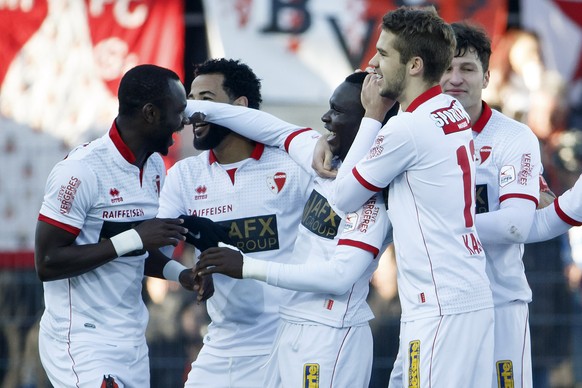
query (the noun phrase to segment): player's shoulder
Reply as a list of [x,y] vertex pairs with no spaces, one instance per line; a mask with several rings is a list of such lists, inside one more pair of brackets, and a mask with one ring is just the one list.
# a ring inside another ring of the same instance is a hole
[[504,114],[494,109],[491,109],[492,114],[487,126],[496,131],[496,132],[501,131],[507,136],[525,136],[537,139],[530,127],[525,124],[507,116]]
[[210,165],[210,156],[209,151],[203,151],[196,155],[189,156],[175,162],[168,170],[168,174],[173,173],[173,174],[182,172],[187,171],[191,171],[200,172],[208,169]]

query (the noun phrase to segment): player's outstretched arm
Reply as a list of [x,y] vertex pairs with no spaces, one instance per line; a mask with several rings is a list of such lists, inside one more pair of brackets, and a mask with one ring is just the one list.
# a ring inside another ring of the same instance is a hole
[[203,275],[215,273],[220,273],[238,279],[246,278],[259,280],[278,287],[299,291],[316,292],[322,292],[340,295],[348,291],[353,284],[358,280],[375,256],[370,252],[358,248],[346,246],[337,246],[333,260],[322,262],[298,264],[287,264],[254,259],[244,255],[234,247],[225,247],[207,249],[200,257],[196,268],[199,274]]
[[177,245],[178,241],[185,240],[184,234],[187,230],[180,225],[183,221],[174,219],[154,219],[143,222],[134,228],[120,233],[110,239],[93,244],[74,245],[77,235],[47,221],[38,220],[35,238],[35,263],[38,276],[43,281],[49,281],[77,276],[92,270],[116,258],[137,250],[151,250],[170,245]]

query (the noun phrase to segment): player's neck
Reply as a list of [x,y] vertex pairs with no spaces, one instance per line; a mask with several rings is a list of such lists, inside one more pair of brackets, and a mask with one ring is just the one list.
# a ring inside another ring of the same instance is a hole
[[213,149],[213,151],[219,163],[226,164],[235,163],[251,157],[256,144],[252,141],[235,133],[231,133],[223,139],[219,145]]

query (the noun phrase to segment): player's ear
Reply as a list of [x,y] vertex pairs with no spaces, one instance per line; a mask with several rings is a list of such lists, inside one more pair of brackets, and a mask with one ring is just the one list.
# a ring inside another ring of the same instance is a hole
[[152,103],[146,103],[142,108],[142,115],[145,121],[149,123],[153,123],[159,115],[159,109]]
[[245,96],[241,96],[234,100],[233,105],[243,106],[248,107],[248,98]]

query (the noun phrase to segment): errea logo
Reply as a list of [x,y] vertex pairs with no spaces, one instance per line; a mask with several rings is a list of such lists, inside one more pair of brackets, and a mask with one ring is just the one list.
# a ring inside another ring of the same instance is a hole
[[111,188],[109,192],[110,196],[112,197],[111,199],[111,203],[119,203],[123,202],[123,197],[120,196],[120,194],[119,190],[115,188]]
[[208,188],[204,185],[199,185],[195,190],[196,194],[194,197],[195,200],[199,200],[208,198],[206,193]]

